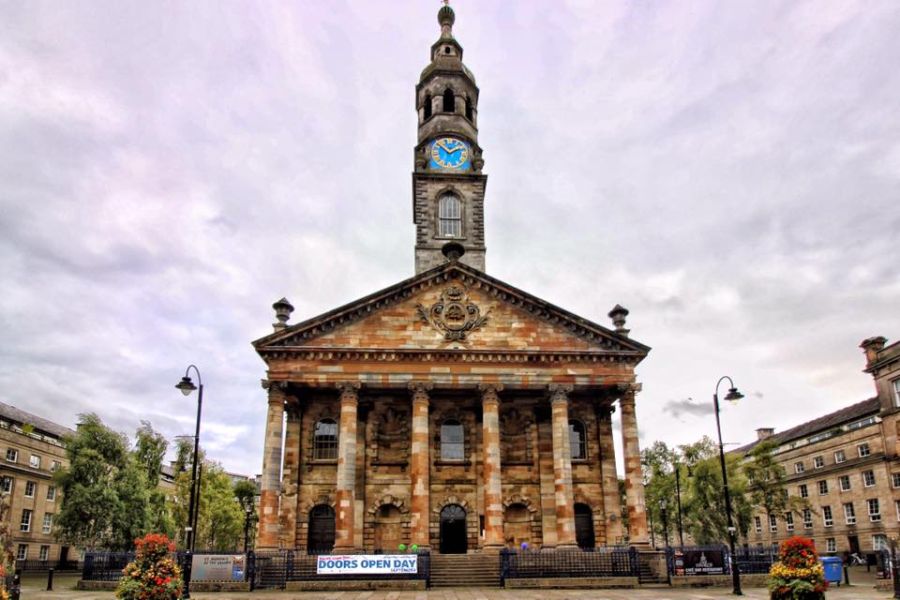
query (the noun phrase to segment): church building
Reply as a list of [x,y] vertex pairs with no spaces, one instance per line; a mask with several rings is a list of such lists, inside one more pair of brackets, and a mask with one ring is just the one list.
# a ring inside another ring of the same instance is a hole
[[[292,548],[309,554],[395,551],[401,543],[441,553],[493,551],[526,543],[533,549],[591,548],[617,544],[645,545],[648,539],[635,404],[640,387],[634,370],[651,349],[629,337],[625,309],[618,305],[609,313],[611,328],[580,317],[487,274],[484,217],[486,180],[484,154],[478,142],[479,90],[463,59],[463,48],[453,36],[454,11],[446,5],[439,10],[440,35],[416,87],[418,138],[413,161],[412,216],[416,229],[413,277],[297,324],[288,324],[293,308],[285,298],[275,303],[275,332],[253,342],[265,364],[268,401],[257,548]],[[624,506],[620,500],[611,416],[617,405],[621,415],[626,491]]]

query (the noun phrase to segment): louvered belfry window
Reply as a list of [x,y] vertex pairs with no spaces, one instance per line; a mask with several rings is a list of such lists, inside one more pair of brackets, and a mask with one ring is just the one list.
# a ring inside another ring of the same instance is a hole
[[441,197],[439,203],[439,236],[443,237],[458,238],[462,237],[462,211],[461,202],[459,198],[452,194],[448,194]]

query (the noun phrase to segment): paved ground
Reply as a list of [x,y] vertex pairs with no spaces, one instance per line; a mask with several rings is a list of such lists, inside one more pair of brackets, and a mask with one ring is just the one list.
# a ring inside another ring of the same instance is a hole
[[[632,590],[525,590],[462,588],[434,589],[424,592],[318,592],[298,593],[274,591],[260,591],[252,593],[196,593],[191,596],[197,600],[434,600],[656,600],[713,600],[734,598],[728,589],[672,589],[663,587]],[[22,600],[114,600],[113,592],[80,592],[72,589],[77,578],[72,576],[57,576],[53,592],[46,592],[46,576],[27,576],[23,581]],[[865,568],[855,568],[851,573],[852,586],[832,587],[827,594],[828,600],[849,600],[890,599],[892,593],[874,591],[874,573],[866,573]],[[768,592],[762,588],[745,589],[745,597],[749,600],[768,600]]]

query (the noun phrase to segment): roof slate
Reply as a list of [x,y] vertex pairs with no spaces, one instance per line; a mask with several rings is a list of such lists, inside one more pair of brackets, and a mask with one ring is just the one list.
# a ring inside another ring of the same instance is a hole
[[63,426],[8,404],[0,402],[0,416],[15,422],[22,424],[32,425],[35,429],[55,436],[60,438],[76,433],[71,429]]

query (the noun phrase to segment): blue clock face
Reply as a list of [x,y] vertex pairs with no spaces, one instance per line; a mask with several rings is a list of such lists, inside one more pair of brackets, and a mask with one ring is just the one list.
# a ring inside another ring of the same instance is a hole
[[471,164],[471,154],[469,145],[465,142],[454,138],[445,137],[434,140],[431,144],[430,158],[430,168],[436,169],[460,171],[469,169]]

